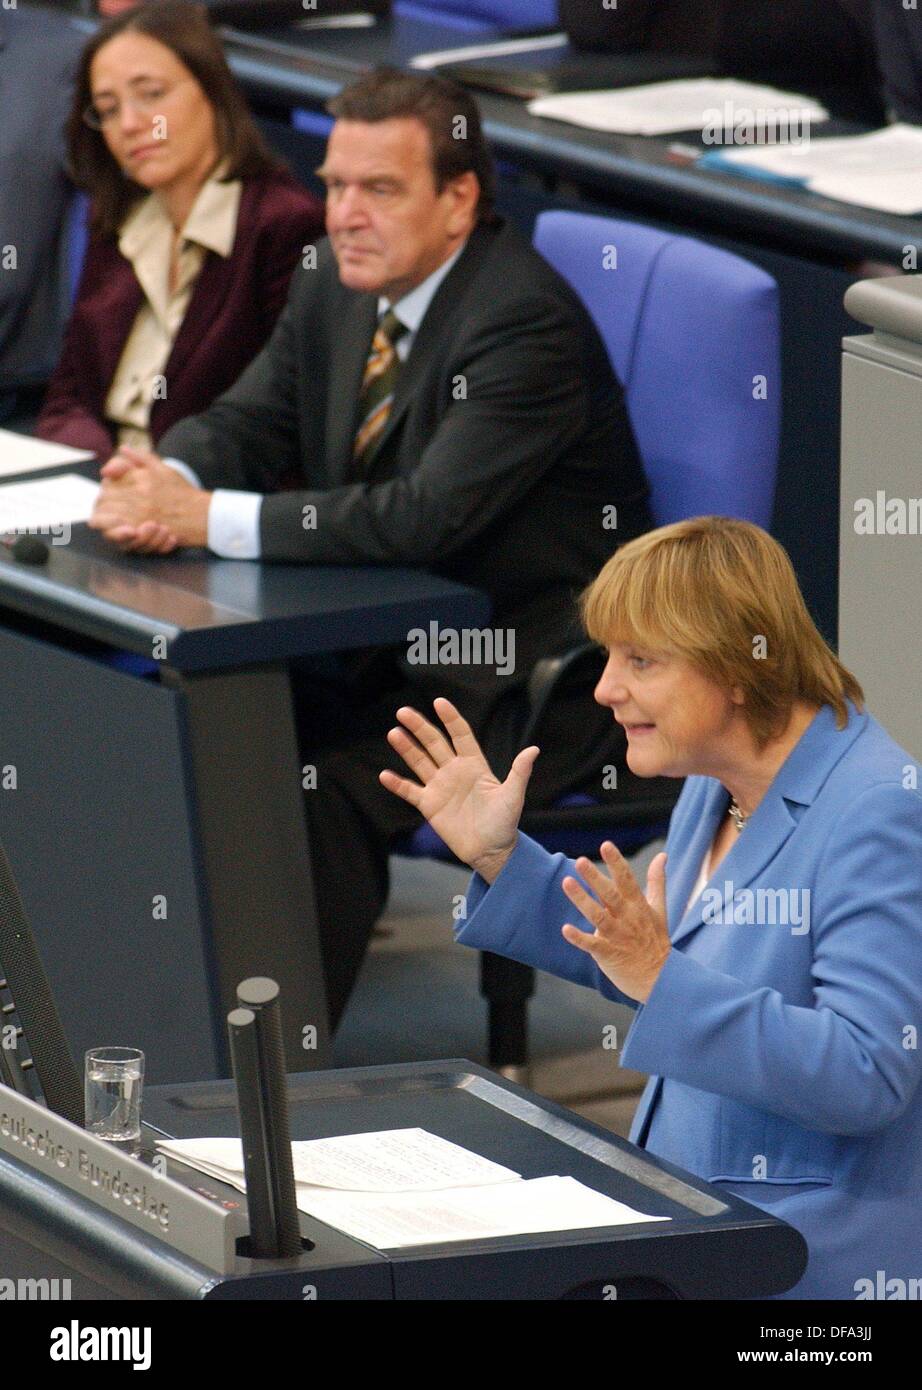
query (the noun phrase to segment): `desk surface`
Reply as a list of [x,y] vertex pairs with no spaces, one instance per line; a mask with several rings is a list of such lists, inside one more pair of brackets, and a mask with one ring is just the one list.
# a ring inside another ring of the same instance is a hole
[[[922,249],[922,216],[902,217],[855,206],[807,192],[677,163],[668,147],[683,137],[631,137],[595,132],[528,114],[524,101],[477,92],[486,134],[498,156],[514,159],[520,166],[561,179],[577,181],[609,201],[722,234],[741,235],[816,259],[848,260],[876,258],[902,267],[908,244]],[[415,54],[464,47],[478,40],[478,36],[396,14],[366,29],[306,31],[287,26],[265,27],[258,34],[223,28],[230,68],[252,95],[276,105],[320,107],[346,83],[378,63],[406,66]],[[828,133],[860,133],[863,128],[839,122],[826,126]],[[85,18],[79,21],[91,32],[97,21]]]
[[[675,1297],[709,1299],[755,1298],[779,1293],[794,1286],[806,1266],[806,1242],[792,1227],[561,1108],[462,1059],[321,1073],[289,1078],[293,1136],[314,1137],[417,1125],[514,1168],[526,1178],[569,1174],[594,1189],[668,1220],[411,1246],[382,1253],[301,1212],[301,1232],[310,1245],[293,1259],[254,1261],[239,1247],[222,1276],[175,1247],[157,1226],[127,1226],[105,1197],[59,1183],[39,1158],[27,1164],[19,1154],[0,1155],[0,1235],[9,1232],[17,1242],[23,1271],[34,1278],[37,1258],[61,1262],[55,1273],[73,1274],[124,1297],[305,1299],[309,1284],[316,1299],[519,1299]],[[220,1083],[156,1087],[144,1092],[145,1115],[179,1136],[237,1134],[234,1086]],[[236,1189],[168,1160],[168,1175],[196,1192],[196,1202],[181,1204],[188,1222],[209,1221],[201,1199],[235,1212],[246,1200]],[[184,1220],[182,1247],[190,1250],[190,1229]]]
[[[668,1221],[593,1231],[551,1232],[515,1238],[516,1245],[542,1254],[530,1276],[540,1282],[543,1260],[548,1271],[564,1246],[590,1244],[604,1230],[634,1246],[638,1272],[664,1279],[687,1297],[755,1297],[779,1292],[794,1285],[805,1265],[806,1247],[799,1233],[764,1211],[656,1157],[567,1110],[468,1061],[455,1059],[301,1074],[288,1078],[292,1137],[302,1139],[418,1126],[516,1170],[525,1178],[566,1174],[613,1198]],[[177,1137],[236,1136],[239,1131],[233,1082],[154,1087],[144,1094],[144,1120]],[[430,1296],[439,1279],[452,1278],[444,1256],[470,1257],[509,1242],[491,1238],[389,1252],[390,1263],[415,1268]],[[508,1296],[483,1289],[477,1296]],[[479,1277],[490,1282],[486,1266]]]
[[434,621],[455,626],[480,626],[489,618],[489,602],[483,593],[421,571],[383,567],[321,567],[222,560],[203,552],[183,552],[174,558],[122,554],[85,526],[74,527],[69,545],[48,545],[48,563],[37,566],[16,561],[7,547],[0,545],[0,606],[147,656],[154,654],[154,639],[165,638],[165,663],[186,672],[288,660],[304,655],[403,642],[409,629]]
[[[511,157],[526,168],[589,185],[612,200],[630,197],[674,220],[700,221],[723,233],[747,233],[803,253],[844,259],[874,257],[901,264],[907,243],[922,245],[922,217],[902,217],[854,206],[806,192],[677,164],[668,147],[681,137],[627,137],[595,132],[529,115],[525,103],[511,98],[477,93],[485,130],[498,156]],[[234,72],[255,95],[287,104],[321,105],[347,81],[378,62],[406,66],[415,54],[459,47],[472,42],[472,36],[397,15],[366,30],[309,32],[288,27],[267,28],[255,36],[225,29],[228,56]],[[839,122],[828,126],[829,133],[860,133],[862,128]]]

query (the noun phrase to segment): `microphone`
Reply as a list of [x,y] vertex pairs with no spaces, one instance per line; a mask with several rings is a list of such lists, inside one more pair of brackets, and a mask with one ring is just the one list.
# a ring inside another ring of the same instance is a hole
[[272,1258],[279,1254],[271,1181],[265,1119],[259,1103],[260,1089],[258,1046],[255,1014],[249,1009],[237,1008],[228,1013],[227,1020],[233,1072],[237,1088],[250,1233],[249,1252],[252,1258]]
[[48,562],[49,552],[47,544],[36,536],[23,534],[19,536],[12,545],[11,552],[16,560],[26,564],[42,565]]
[[291,1257],[300,1254],[302,1248],[294,1179],[278,984],[265,977],[252,977],[238,984],[237,992],[238,1007],[228,1015],[229,1040],[237,1091],[251,1227],[251,1254],[256,1257]]

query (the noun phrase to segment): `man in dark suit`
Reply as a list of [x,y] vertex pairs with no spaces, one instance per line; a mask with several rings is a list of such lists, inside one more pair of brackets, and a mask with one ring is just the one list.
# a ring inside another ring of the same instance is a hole
[[64,321],[70,305],[64,238],[65,216],[72,190],[64,170],[64,125],[76,62],[86,38],[69,17],[22,6],[0,9],[0,419],[37,409],[41,389],[57,360]]
[[[538,658],[569,648],[578,637],[574,598],[619,542],[650,528],[647,488],[619,386],[597,331],[576,295],[522,237],[493,214],[494,171],[472,97],[443,79],[383,71],[356,83],[330,105],[336,120],[320,175],[327,186],[327,241],[314,267],[296,271],[289,301],[265,350],[211,409],[174,427],[160,443],[173,462],[135,452],[108,462],[93,524],[122,547],[152,550],[207,543],[221,555],[321,564],[415,564],[486,590],[494,603],[492,637],[478,654],[465,634],[409,635],[405,649],[352,655],[326,680],[314,669],[295,678],[305,760],[316,768],[316,785],[305,793],[331,1012],[338,1019],[387,891],[387,852],[393,835],[418,823],[417,815],[378,785],[377,771],[397,762],[384,737],[398,705],[444,694],[456,700],[486,743],[497,767],[507,766],[517,749],[525,710],[524,684]],[[568,790],[602,790],[605,764],[623,764],[623,742],[609,718],[586,716],[585,688],[553,701],[544,730],[548,749],[532,782],[532,805],[548,804]],[[290,473],[299,475],[297,491],[277,490]]]
[[872,7],[876,0],[618,0],[616,7],[604,7],[601,0],[560,0],[560,19],[574,47],[619,52],[652,50],[709,56],[715,60],[715,72],[813,95],[825,102],[833,115],[878,125],[883,121],[883,108],[875,57]]

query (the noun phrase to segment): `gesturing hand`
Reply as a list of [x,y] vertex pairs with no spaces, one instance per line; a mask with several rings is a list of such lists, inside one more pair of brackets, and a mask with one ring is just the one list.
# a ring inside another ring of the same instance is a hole
[[418,809],[457,857],[492,883],[513,850],[527,786],[539,749],[533,745],[517,754],[505,781],[500,783],[491,770],[469,725],[447,699],[437,698],[433,705],[448,732],[448,737],[413,708],[403,707],[396,712],[401,726],[388,732],[388,741],[420,781],[414,782],[386,769],[379,774],[382,785]]
[[596,929],[589,933],[568,923],[562,927],[562,934],[569,943],[591,955],[602,972],[626,995],[641,1002],[646,1001],[672,948],[667,925],[666,901],[665,852],[656,855],[648,869],[646,895],[642,893],[630,868],[616,847],[609,841],[600,846],[601,857],[609,871],[610,877],[585,857],[575,861],[579,872],[595,893],[595,898],[573,877],[564,877],[562,886],[566,895]]

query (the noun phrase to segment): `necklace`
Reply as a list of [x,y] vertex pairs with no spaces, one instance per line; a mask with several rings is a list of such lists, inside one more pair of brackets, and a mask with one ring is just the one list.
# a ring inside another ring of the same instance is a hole
[[743,814],[740,808],[734,799],[730,800],[729,813],[738,833],[741,833],[749,818],[749,814]]

